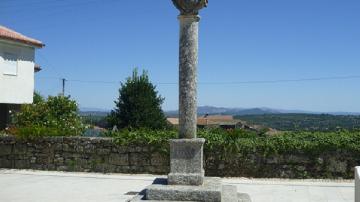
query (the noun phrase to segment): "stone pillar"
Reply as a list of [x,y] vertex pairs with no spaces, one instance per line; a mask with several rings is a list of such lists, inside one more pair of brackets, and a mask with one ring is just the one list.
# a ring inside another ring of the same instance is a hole
[[198,15],[199,10],[206,6],[208,2],[207,0],[172,0],[175,6],[179,9],[180,13],[178,18],[180,22],[179,60],[179,139],[175,140],[170,140],[170,172],[168,176],[168,185],[202,185],[204,181],[203,156],[203,146],[206,139],[196,138],[197,126],[197,76],[198,54],[198,27],[200,19]]
[[196,138],[197,124],[197,76],[198,54],[198,25],[200,18],[198,15],[180,15],[178,18],[180,22],[180,33],[179,56],[179,138]]
[[155,180],[153,184],[147,187],[143,193],[130,200],[130,202],[138,202],[146,200],[151,201],[191,201],[214,202],[251,202],[247,194],[238,194],[235,186],[227,185],[222,185],[220,178],[205,178],[203,166],[203,146],[206,140],[202,138],[196,138],[197,116],[197,87],[196,83],[198,56],[198,25],[200,18],[197,12],[208,4],[208,0],[172,0],[177,9],[179,9],[181,14],[178,18],[180,22],[179,74],[179,135],[180,139],[173,139],[169,141],[170,145],[170,171],[167,181],[160,179]]
[[355,202],[360,202],[360,167],[358,166],[359,167],[355,167]]

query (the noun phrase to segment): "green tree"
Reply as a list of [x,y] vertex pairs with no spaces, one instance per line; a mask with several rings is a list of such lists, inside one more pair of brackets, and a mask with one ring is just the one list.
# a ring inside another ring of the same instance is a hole
[[138,74],[138,70],[134,69],[131,77],[127,78],[126,82],[121,84],[119,91],[119,96],[116,102],[115,100],[116,107],[112,111],[108,119],[112,124],[120,128],[141,128],[160,129],[164,129],[167,125],[166,119],[161,107],[164,100],[158,93],[155,86],[150,82],[147,72],[145,71],[140,75]]
[[34,91],[33,99],[33,103],[36,104],[42,102],[44,102],[44,98],[39,94],[41,93],[35,92]]
[[[49,96],[46,100],[39,95],[40,94],[34,93],[34,104],[22,105],[20,112],[16,113],[14,117],[14,124],[16,133],[22,136],[64,136],[81,135],[85,128],[79,115],[78,114],[78,110],[77,103],[69,97],[61,96]],[[23,131],[24,133],[20,132]],[[28,133],[30,134],[23,134]]]

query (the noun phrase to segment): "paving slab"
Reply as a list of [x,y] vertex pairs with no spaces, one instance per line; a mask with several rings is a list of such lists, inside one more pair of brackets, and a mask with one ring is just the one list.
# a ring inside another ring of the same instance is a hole
[[[142,175],[116,174],[73,173],[44,171],[20,170],[12,170],[0,169],[0,201],[15,202],[88,202],[94,201],[109,202],[124,202],[134,197],[139,191],[152,184],[155,178],[166,178],[166,176]],[[265,179],[231,178],[226,178],[221,181],[226,185],[233,185],[237,187],[238,192],[250,194],[252,202],[354,202],[354,180],[299,180]]]

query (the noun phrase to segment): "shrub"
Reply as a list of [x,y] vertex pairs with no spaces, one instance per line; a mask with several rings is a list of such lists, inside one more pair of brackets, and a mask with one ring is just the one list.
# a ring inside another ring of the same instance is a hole
[[[298,153],[302,153],[311,155],[320,154],[326,151],[330,151],[341,150],[350,152],[360,154],[360,131],[354,132],[345,131],[331,132],[288,132],[273,136],[259,136],[255,133],[242,130],[204,129],[206,130],[199,130],[198,137],[206,138],[205,149],[220,153],[223,158],[230,158],[237,155],[239,153],[244,154],[257,153],[265,156],[277,154]],[[147,144],[161,146],[165,148],[168,144],[168,140],[172,138],[177,138],[177,131],[173,130],[169,131],[158,131],[141,129],[143,130],[123,130],[116,132],[108,132],[106,136],[115,138],[118,143],[122,145]]]
[[119,131],[114,132],[110,131],[103,133],[103,136],[107,137],[111,137],[114,138],[114,142],[115,142],[120,145],[137,146],[151,145],[153,150],[159,152],[163,153],[167,153],[169,152],[168,141],[170,139],[174,139],[177,135],[177,131],[173,130],[153,130],[145,128],[141,128],[143,129],[131,130],[127,129],[123,129]]
[[103,135],[106,137],[110,137],[114,138],[117,143],[122,145],[137,144],[144,144],[163,143],[167,143],[169,139],[176,138],[177,134],[177,131],[173,130],[154,130],[143,128],[141,129],[134,130],[124,129],[119,131],[113,132],[105,132]]
[[37,125],[30,125],[26,126],[23,126],[16,128],[11,129],[12,133],[21,138],[32,139],[40,137],[49,136],[64,136],[64,134],[71,134],[69,133],[64,133],[66,132],[62,129],[57,128],[53,127],[48,127]]
[[224,134],[216,133],[199,133],[208,140],[204,148],[216,151],[223,151],[223,155],[224,159],[228,155],[239,153],[245,154],[254,153],[259,153],[265,156],[277,154],[298,153],[303,153],[311,155],[320,154],[326,151],[330,151],[341,150],[359,153],[360,149],[357,145],[360,145],[360,132],[338,131],[340,132],[289,132],[274,136],[233,136],[230,134],[222,133]]
[[14,117],[14,127],[9,131],[14,134],[21,137],[28,137],[51,136],[70,136],[81,135],[85,128],[80,117],[77,112],[78,112],[77,103],[69,98],[71,97],[59,96],[49,96],[47,100],[45,100],[38,96],[34,96],[34,104],[24,105],[22,106],[20,112],[16,113]]

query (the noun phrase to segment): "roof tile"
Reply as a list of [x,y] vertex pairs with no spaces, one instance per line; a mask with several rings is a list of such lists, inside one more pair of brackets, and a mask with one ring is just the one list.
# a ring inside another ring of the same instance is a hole
[[41,48],[44,46],[45,46],[41,41],[25,36],[15,31],[0,25],[0,39],[3,39],[10,40],[18,42],[23,43]]

